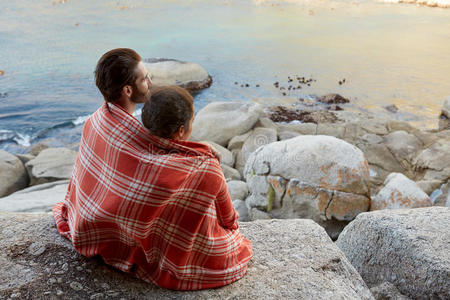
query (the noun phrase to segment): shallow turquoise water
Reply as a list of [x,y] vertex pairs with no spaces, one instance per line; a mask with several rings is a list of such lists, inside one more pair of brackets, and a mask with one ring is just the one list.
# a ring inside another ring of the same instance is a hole
[[[145,58],[156,57],[175,58],[199,63],[213,76],[214,84],[194,97],[197,110],[209,102],[239,100],[258,101],[266,105],[281,103],[294,103],[300,97],[336,92],[352,99],[349,109],[368,109],[382,112],[385,105],[396,103],[400,110],[394,117],[410,121],[421,127],[435,127],[441,106],[445,98],[450,95],[450,10],[409,5],[390,5],[367,1],[299,1],[298,5],[286,4],[272,6],[277,0],[261,6],[251,1],[104,1],[70,0],[64,3],[49,0],[31,1],[18,0],[3,3],[0,12],[0,69],[6,72],[0,79],[0,131],[0,148],[15,152],[24,152],[27,144],[51,137],[56,145],[76,142],[79,138],[79,127],[74,126],[73,121],[94,111],[103,101],[94,84],[93,73],[97,60],[104,52],[117,47],[135,48]],[[287,85],[287,76],[313,76],[317,81],[299,91],[292,91],[285,97],[272,84],[276,81]],[[342,78],[347,78],[344,85],[337,84]],[[250,88],[239,87],[247,82]]]

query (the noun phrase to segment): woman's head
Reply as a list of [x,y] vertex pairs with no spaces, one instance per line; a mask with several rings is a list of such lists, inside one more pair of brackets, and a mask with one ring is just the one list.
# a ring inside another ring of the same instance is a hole
[[142,112],[142,121],[145,127],[153,134],[160,137],[181,140],[185,140],[189,139],[192,129],[192,122],[194,114],[193,103],[193,99],[187,90],[176,86],[155,88],[152,92],[151,98],[144,105]]

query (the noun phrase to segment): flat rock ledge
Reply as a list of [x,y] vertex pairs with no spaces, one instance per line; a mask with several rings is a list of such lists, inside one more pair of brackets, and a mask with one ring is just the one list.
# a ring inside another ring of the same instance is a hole
[[450,208],[444,207],[428,207],[426,208],[387,210],[381,210],[368,213],[361,213],[345,228],[339,237],[337,244],[343,251],[370,287],[385,285],[393,285],[402,294],[415,299],[450,299]]
[[83,257],[73,250],[71,243],[57,233],[52,215],[46,214],[0,213],[0,264],[2,268],[0,275],[0,298],[41,299],[212,299],[373,299],[372,295],[358,273],[335,244],[329,238],[322,227],[310,220],[260,220],[253,222],[240,224],[242,233],[253,242],[254,254],[246,276],[233,284],[220,288],[200,291],[182,292],[163,289],[137,279],[107,266],[100,259]]

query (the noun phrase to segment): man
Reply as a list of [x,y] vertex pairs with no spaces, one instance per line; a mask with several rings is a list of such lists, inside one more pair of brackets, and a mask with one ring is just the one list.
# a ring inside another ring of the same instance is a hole
[[95,73],[96,81],[97,86],[104,97],[105,101],[112,103],[121,107],[130,114],[134,112],[137,103],[143,103],[149,99],[150,95],[150,88],[152,83],[148,72],[138,53],[131,49],[123,48],[118,48],[105,53],[98,62]]
[[138,103],[146,102],[150,95],[151,80],[139,55],[131,49],[113,49],[101,57],[95,70],[96,84],[104,97],[105,102],[84,124],[79,151],[65,199],[54,206],[53,213],[58,231],[70,240],[77,251],[83,255],[90,257],[98,255],[108,264],[159,286],[179,290],[195,290],[222,286],[240,279],[246,272],[248,263],[251,258],[251,244],[238,230],[238,215],[233,207],[219,162],[206,144],[162,138],[153,135],[132,115]]

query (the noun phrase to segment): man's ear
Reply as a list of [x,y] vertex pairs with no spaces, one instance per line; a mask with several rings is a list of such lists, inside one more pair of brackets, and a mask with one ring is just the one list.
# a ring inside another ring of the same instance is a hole
[[132,87],[129,85],[125,85],[124,87],[123,85],[122,91],[122,95],[127,96],[129,98],[131,97],[132,93]]

